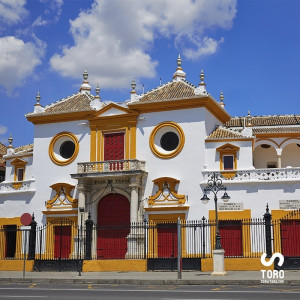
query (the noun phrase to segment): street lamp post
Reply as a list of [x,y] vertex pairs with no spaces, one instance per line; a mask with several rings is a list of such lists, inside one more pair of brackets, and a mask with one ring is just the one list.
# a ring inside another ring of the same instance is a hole
[[217,177],[215,173],[213,173],[208,180],[207,185],[204,189],[204,194],[201,199],[204,204],[207,204],[210,200],[207,195],[207,192],[212,192],[214,195],[215,210],[216,222],[215,248],[213,251],[214,270],[212,275],[226,275],[226,272],[224,270],[224,251],[221,246],[221,239],[219,231],[218,209],[217,204],[218,200],[217,195],[219,191],[224,191],[224,195],[220,198],[225,202],[228,202],[230,198],[226,191],[228,190],[222,183],[221,179]]
[[79,274],[77,275],[81,276],[81,272],[82,264],[81,266],[82,259],[82,255],[83,233],[83,216],[85,209],[84,211],[84,207],[79,207],[79,210],[81,218],[79,219],[81,219],[80,226],[80,232],[78,236],[79,240],[79,260],[80,258],[79,267]]

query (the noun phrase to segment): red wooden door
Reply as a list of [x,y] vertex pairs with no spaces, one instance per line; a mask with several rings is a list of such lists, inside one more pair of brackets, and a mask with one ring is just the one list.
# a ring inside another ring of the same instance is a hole
[[300,255],[300,220],[282,220],[281,223],[281,235],[282,253],[284,256],[293,257],[299,257]]
[[243,255],[242,244],[242,226],[240,221],[220,221],[219,224],[219,230],[221,238],[221,243],[222,249],[226,250],[225,251],[224,255],[227,257],[234,256],[241,256]]
[[124,259],[127,251],[127,237],[130,232],[130,205],[128,199],[124,196],[120,194],[108,194],[99,201],[98,208],[98,219],[97,242],[97,255],[98,259]]
[[68,259],[70,255],[71,251],[71,226],[55,226],[54,229],[54,258],[57,258]]
[[158,242],[158,257],[161,258],[170,258],[177,257],[178,246],[177,231],[177,224],[175,223],[173,224],[158,224],[157,228]]
[[[124,132],[121,132],[117,133],[105,134],[104,139],[104,160],[123,160],[124,158]],[[110,163],[110,170],[122,170],[123,168],[123,163],[121,162],[112,162],[114,163]]]

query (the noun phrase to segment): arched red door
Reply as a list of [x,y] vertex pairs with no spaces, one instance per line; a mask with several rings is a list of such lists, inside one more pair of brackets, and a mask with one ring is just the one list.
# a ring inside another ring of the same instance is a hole
[[97,259],[124,259],[127,251],[127,240],[126,238],[130,232],[130,204],[127,198],[120,194],[108,194],[99,201],[98,208],[98,219],[97,242]]

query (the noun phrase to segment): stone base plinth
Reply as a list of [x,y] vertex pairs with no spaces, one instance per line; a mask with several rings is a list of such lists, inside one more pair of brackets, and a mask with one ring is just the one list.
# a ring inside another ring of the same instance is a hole
[[224,255],[224,249],[215,249],[217,250],[213,250],[213,272],[210,274],[213,276],[224,276],[228,274],[225,272]]

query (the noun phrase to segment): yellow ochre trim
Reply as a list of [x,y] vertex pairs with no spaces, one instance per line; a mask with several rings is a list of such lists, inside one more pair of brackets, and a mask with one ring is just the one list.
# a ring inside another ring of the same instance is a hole
[[[55,208],[60,208],[68,206],[73,208],[77,208],[78,206],[78,199],[75,199],[71,197],[71,191],[76,187],[67,183],[57,183],[50,186],[50,188],[56,192],[56,195],[51,199],[46,202],[46,208],[50,209]],[[62,202],[59,198],[62,192],[65,196],[65,198]],[[56,201],[60,203],[55,203]],[[67,200],[67,202],[64,201]]]
[[[25,178],[25,172],[27,161],[25,161],[19,158],[15,158],[12,162],[11,160],[11,165],[15,166],[14,167],[14,181],[18,181],[18,175],[17,177],[18,169],[23,169],[23,181]],[[20,182],[13,184],[13,188],[16,189],[20,188],[22,185],[22,183],[18,183]]]
[[[2,227],[8,225],[15,225],[18,227],[22,225],[21,222],[20,217],[15,217],[11,218],[0,218],[0,227]],[[21,256],[22,252],[22,233],[21,231],[17,231],[16,234],[16,246],[15,257],[23,257]],[[0,234],[0,245],[3,245],[3,247],[0,247],[0,259],[1,259],[5,258],[6,252],[5,254],[5,249],[4,245],[6,244],[6,240],[5,231],[1,231]]]
[[238,141],[253,141],[254,138],[230,138],[232,139],[228,138],[226,139],[207,139],[204,141],[208,143],[219,142],[227,142],[229,141],[233,142]]
[[[249,209],[244,209],[246,210],[232,211],[219,211],[218,209],[218,218],[219,222],[220,220],[237,221],[245,219],[250,219],[251,217],[251,210]],[[252,253],[251,250],[251,236],[250,227],[245,225],[243,226],[242,227],[242,242],[243,256],[248,256]],[[211,229],[211,244],[212,250],[214,247],[216,230],[214,225]],[[215,220],[215,210],[209,210],[209,219],[211,220]]]
[[[299,140],[300,142],[300,138],[288,138],[286,139],[280,143],[279,147],[281,147],[286,141],[291,140]],[[300,137],[300,134],[299,135]]]
[[[182,222],[185,222],[185,213],[176,213],[174,214],[170,213],[168,214],[150,214],[149,217],[149,221],[150,225],[155,225],[159,223],[177,223],[179,217]],[[157,226],[154,226],[154,230],[150,230],[148,238],[149,249],[148,256],[152,258],[154,257],[158,257],[158,237]],[[182,228],[182,256],[186,255],[186,232],[185,228],[186,227]],[[154,254],[153,252],[154,249]]]
[[91,132],[90,137],[91,135],[90,148],[90,161],[96,161],[96,144],[97,146],[96,139],[96,130],[95,126],[91,126]]
[[219,152],[220,156],[220,170],[224,170],[223,156],[228,156],[232,155],[234,159],[234,169],[237,169],[237,150],[238,152],[240,148],[237,146],[227,143],[217,148],[216,151]]
[[[226,271],[259,271],[263,269],[266,270],[273,270],[274,268],[274,262],[271,266],[267,267],[262,265],[260,259],[261,258],[224,258],[225,268]],[[213,271],[213,258],[204,258],[206,259],[201,259],[201,270],[202,272],[206,272]]]
[[[149,145],[152,152],[158,157],[164,159],[168,159],[172,158],[176,156],[182,151],[185,141],[185,137],[184,133],[182,129],[177,123],[171,121],[167,121],[159,124],[153,129],[150,135],[149,141]],[[171,152],[167,153],[163,153],[159,151],[156,147],[155,142],[155,137],[158,131],[165,127],[171,127],[175,129],[179,136],[179,143],[176,149]]]
[[133,259],[125,260],[127,259],[123,260],[84,260],[83,263],[82,271],[85,272],[110,272],[114,271],[115,272],[146,272],[147,270],[147,260],[141,259],[137,260]]
[[130,159],[136,159],[136,123],[137,122],[134,121],[130,122]]
[[[23,271],[24,264],[24,260],[20,260],[8,259],[6,260],[0,260],[0,271]],[[25,271],[28,272],[32,272],[33,270],[34,260],[26,260],[25,263]]]
[[[78,154],[79,150],[79,142],[77,138],[73,133],[69,132],[60,132],[53,137],[49,145],[49,156],[53,163],[60,166],[64,166],[69,164],[75,160]],[[63,161],[56,158],[55,155],[54,151],[54,147],[57,141],[63,137],[67,137],[71,139],[74,143],[75,145],[75,149],[73,155],[68,159]]]
[[147,113],[164,111],[177,110],[196,108],[203,107],[205,108],[221,122],[224,124],[230,120],[231,116],[210,96],[205,97],[187,98],[176,100],[169,100],[158,102],[143,102],[136,104],[132,104],[128,103],[128,106],[130,109],[138,111],[140,113]]

